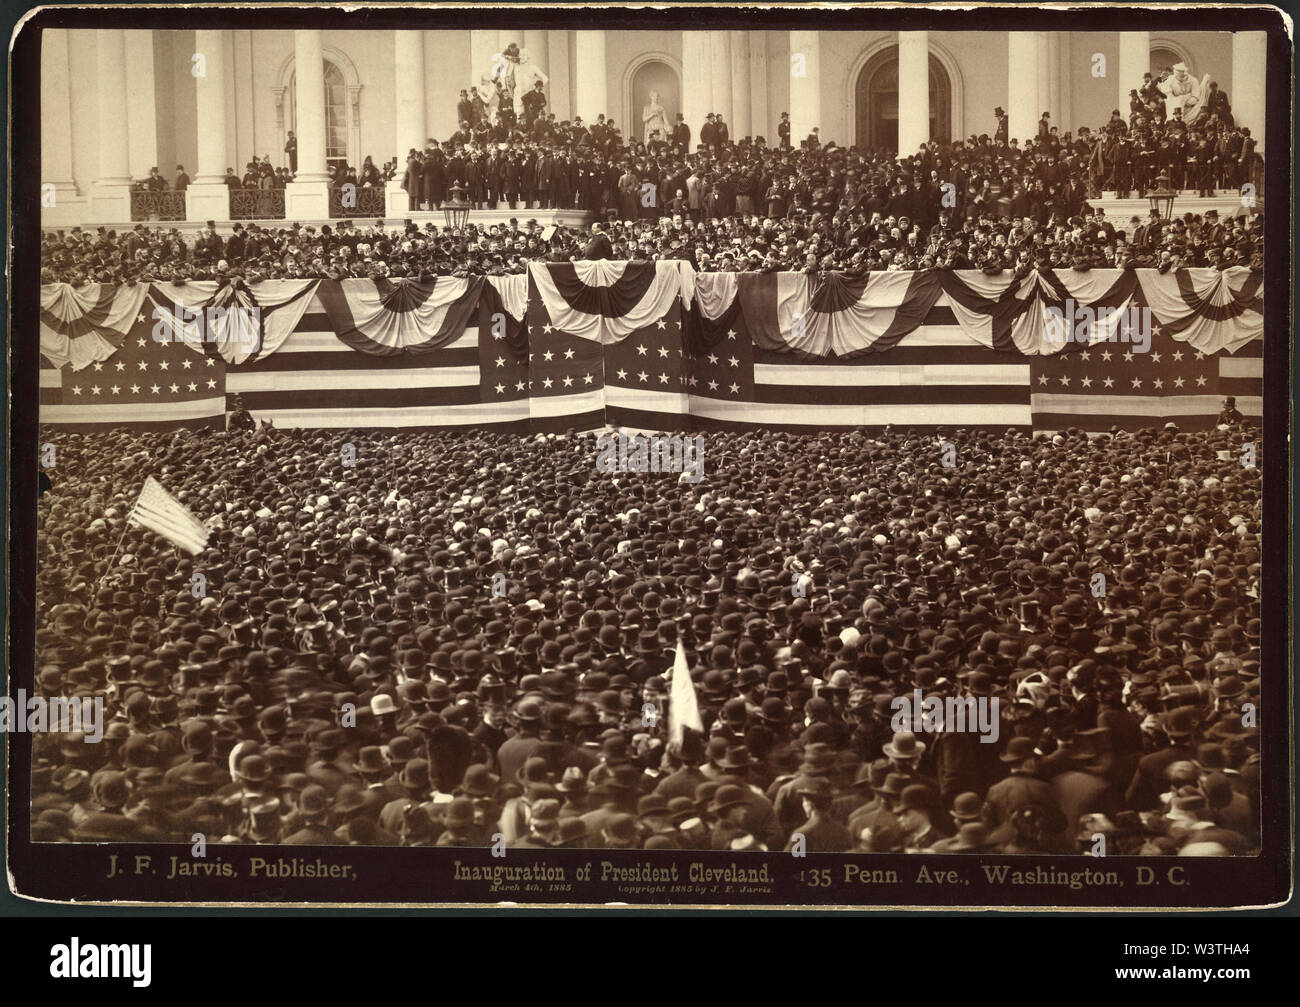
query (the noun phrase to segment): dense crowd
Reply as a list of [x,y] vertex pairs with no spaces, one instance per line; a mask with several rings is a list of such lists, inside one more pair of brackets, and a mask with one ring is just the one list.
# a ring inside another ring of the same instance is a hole
[[241,279],[452,276],[523,273],[529,261],[567,261],[577,259],[683,259],[701,271],[776,271],[968,269],[1025,274],[1036,268],[1159,268],[1244,266],[1262,271],[1263,213],[1220,220],[1217,210],[1162,220],[1155,214],[1132,218],[1128,229],[1117,229],[1099,212],[1066,218],[1000,218],[988,207],[959,219],[945,209],[928,229],[892,203],[881,209],[806,213],[781,219],[740,215],[694,222],[678,214],[658,221],[628,219],[593,225],[594,234],[570,226],[546,227],[536,219],[454,228],[409,222],[401,229],[343,221],[334,224],[274,227],[238,223],[224,237],[212,221],[189,241],[179,230],[139,225],[122,235],[108,229],[45,233],[42,246],[42,283],[132,282]]
[[[40,505],[36,691],[47,696],[105,696],[111,720],[98,745],[71,734],[35,736],[32,833],[38,841],[189,841],[196,832],[227,843],[488,846],[496,835],[512,846],[751,850],[1085,852],[1170,855],[1248,854],[1259,849],[1260,470],[1241,467],[1242,419],[1229,402],[1216,431],[1191,435],[1167,428],[1098,437],[941,430],[958,450],[958,466],[944,468],[937,437],[910,432],[705,435],[701,483],[667,473],[615,478],[598,471],[591,437],[277,430],[234,413],[230,432],[55,434],[59,463]],[[125,520],[145,475],[153,475],[213,528],[207,549],[192,557]],[[978,733],[941,715],[899,723],[898,699],[957,699],[993,713]],[[679,646],[697,694],[703,730],[670,738],[670,702]]]

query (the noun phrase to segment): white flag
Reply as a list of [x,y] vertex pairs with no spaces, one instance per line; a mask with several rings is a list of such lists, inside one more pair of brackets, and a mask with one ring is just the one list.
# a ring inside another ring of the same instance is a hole
[[175,545],[195,555],[206,547],[210,532],[188,509],[167,492],[151,475],[146,481],[139,497],[128,516],[129,521],[149,529],[166,538]]
[[675,742],[680,745],[683,739],[685,729],[690,728],[702,734],[703,726],[698,707],[695,687],[688,668],[683,644],[678,640],[670,688],[669,722],[668,743]]

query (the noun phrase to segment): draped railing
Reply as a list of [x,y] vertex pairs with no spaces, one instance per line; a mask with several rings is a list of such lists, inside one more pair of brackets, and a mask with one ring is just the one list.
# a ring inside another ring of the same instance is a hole
[[429,278],[150,283],[132,286],[52,284],[42,288],[42,402],[73,416],[110,385],[80,377],[94,363],[103,369],[125,343],[148,337],[204,354],[205,377],[251,400],[250,408],[283,426],[510,426],[547,431],[618,424],[667,429],[692,426],[821,428],[887,425],[1106,429],[1169,422],[1202,427],[1215,419],[1226,395],[1249,417],[1262,413],[1262,313],[1260,275],[1247,270],[1054,270],[1025,274],[930,270],[911,273],[697,273],[685,262],[533,263],[526,275]]

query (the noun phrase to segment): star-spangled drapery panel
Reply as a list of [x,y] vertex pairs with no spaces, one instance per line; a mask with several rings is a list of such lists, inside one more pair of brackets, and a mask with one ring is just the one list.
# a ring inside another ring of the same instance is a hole
[[[835,274],[696,274],[686,263],[607,263],[543,264],[520,276],[451,279],[439,293],[417,280],[365,285],[387,313],[416,315],[434,295],[446,304],[443,324],[430,335],[415,319],[379,320],[377,328],[413,332],[418,341],[399,347],[339,334],[356,329],[352,310],[329,309],[341,281],[269,281],[242,289],[228,285],[144,285],[148,300],[137,287],[42,291],[50,319],[82,341],[102,340],[110,360],[85,359],[93,379],[42,354],[41,420],[60,425],[219,423],[224,411],[223,355],[214,344],[155,343],[150,304],[260,308],[266,341],[256,355],[231,364],[234,384],[254,409],[288,425],[470,426],[524,424],[543,431],[620,421],[659,429],[704,425],[820,427],[931,423],[1012,425],[1048,429],[1072,425],[1143,425],[1166,418],[1203,425],[1217,416],[1221,395],[1234,394],[1248,416],[1262,411],[1261,278],[1245,270],[1043,272],[1020,277],[967,272]],[[1118,343],[1043,341],[1048,309],[1075,306],[1148,306],[1157,320],[1148,352]],[[622,339],[605,342],[607,317],[575,311],[579,321],[596,316],[598,339],[576,335],[555,325],[534,278],[557,276],[570,299],[617,311],[663,297],[668,308]],[[163,368],[179,352],[172,366],[204,367],[204,380],[128,382],[100,378],[109,371]],[[300,317],[284,344],[267,353],[277,323]],[[125,338],[102,323],[133,318]],[[452,317],[461,330],[440,345]]]

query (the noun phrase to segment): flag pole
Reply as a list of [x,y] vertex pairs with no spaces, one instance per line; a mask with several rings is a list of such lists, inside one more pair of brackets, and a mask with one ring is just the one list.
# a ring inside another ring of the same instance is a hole
[[120,552],[126,533],[129,528],[131,519],[135,512],[135,506],[133,505],[124,522],[124,526],[112,556],[105,571],[97,585],[96,592],[97,593],[111,572],[113,564]]

